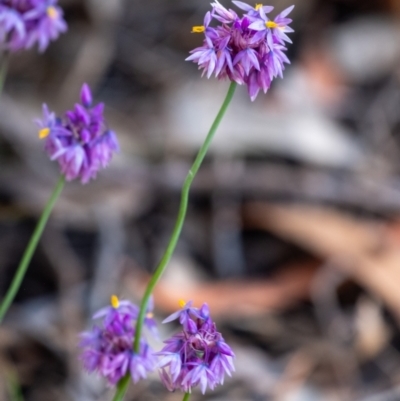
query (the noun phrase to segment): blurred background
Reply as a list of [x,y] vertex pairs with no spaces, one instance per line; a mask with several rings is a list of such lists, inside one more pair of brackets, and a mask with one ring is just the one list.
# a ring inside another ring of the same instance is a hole
[[[336,400],[363,401],[400,401],[400,0],[269,0],[278,12],[294,3],[292,44],[289,48],[290,64],[283,80],[275,80],[269,93],[251,103],[244,87],[239,88],[192,189],[187,219],[177,248],[166,273],[155,292],[155,314],[160,321],[178,308],[178,299],[193,300],[197,307],[206,301],[226,340],[236,350],[236,373],[224,386],[206,394],[206,400],[291,401]],[[43,101],[59,114],[77,102],[82,82],[90,83],[97,101],[104,101],[109,124],[118,134],[122,150],[109,167],[88,185],[68,184],[59,200],[13,306],[0,329],[0,400],[80,401],[111,400],[113,392],[97,377],[84,373],[77,358],[78,333],[90,326],[92,313],[109,302],[111,293],[139,302],[150,275],[165,248],[177,213],[180,189],[188,169],[226,93],[228,83],[201,78],[196,65],[184,61],[190,50],[201,44],[201,36],[189,34],[192,26],[201,24],[210,2],[206,0],[61,0],[70,29],[41,56],[33,51],[13,55],[0,107],[0,296],[6,292],[29,237],[58,176],[58,167],[45,156],[32,120],[40,115]],[[126,400],[181,400],[181,393],[167,393],[156,375],[131,387]],[[161,327],[162,340],[178,328],[171,324]],[[195,390],[192,401],[205,399]],[[154,342],[157,351],[163,344]]]

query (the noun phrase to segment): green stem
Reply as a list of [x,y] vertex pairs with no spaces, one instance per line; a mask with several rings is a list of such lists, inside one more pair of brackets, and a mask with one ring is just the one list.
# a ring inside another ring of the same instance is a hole
[[129,373],[123,377],[118,383],[117,385],[117,389],[113,399],[113,401],[121,401],[123,398],[126,392],[130,382],[130,377]]
[[236,87],[236,83],[232,82],[230,86],[224,101],[207,135],[205,140],[198,153],[185,179],[181,193],[181,198],[178,215],[176,221],[170,240],[164,254],[149,283],[146,289],[141,303],[139,315],[137,320],[134,344],[134,348],[135,352],[139,352],[141,334],[148,303],[151,295],[157,283],[163,274],[174,251],[181,232],[187,210],[189,191],[193,180],[201,165],[216,131],[223,118],[228,107],[233,97]]
[[[181,193],[181,199],[178,214],[170,240],[162,258],[153,275],[146,289],[141,303],[140,310],[136,324],[134,347],[134,352],[139,353],[140,347],[140,340],[148,303],[151,295],[157,283],[165,270],[170,259],[173,253],[180,235],[185,218],[187,209],[189,192],[191,184],[195,176],[198,171],[205,156],[215,133],[224,116],[227,109],[233,97],[236,87],[236,83],[232,82],[228,90],[226,97],[208,133],[205,140],[198,153],[185,179]],[[130,380],[129,373],[119,381],[113,401],[122,401],[128,387]],[[183,401],[188,401],[190,394],[186,392]]]
[[64,176],[61,176],[53,191],[53,192],[48,201],[38,222],[18,267],[12,282],[0,306],[0,324],[4,317],[15,297],[19,289],[32,257],[35,251],[52,210],[64,186],[65,182]]
[[189,401],[191,393],[185,393],[185,394],[182,401]]
[[9,396],[11,401],[24,401],[24,399],[21,388],[19,380],[17,375],[15,372],[11,372],[8,376],[10,376],[8,378]]
[[1,94],[3,89],[7,73],[8,69],[9,58],[9,54],[8,53],[4,53],[0,69],[0,94]]

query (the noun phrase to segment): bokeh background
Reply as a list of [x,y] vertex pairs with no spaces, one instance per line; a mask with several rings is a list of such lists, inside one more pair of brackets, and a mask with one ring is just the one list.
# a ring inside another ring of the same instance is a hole
[[[193,299],[197,306],[207,301],[222,333],[236,352],[236,374],[221,387],[203,397],[195,390],[192,400],[305,401],[323,400],[380,401],[400,400],[400,1],[394,0],[269,0],[278,12],[294,2],[292,45],[288,47],[291,61],[283,80],[276,80],[268,94],[251,103],[244,88],[240,87],[192,189],[188,215],[180,241],[166,273],[155,292],[155,312],[159,321],[178,308],[178,299]],[[102,381],[83,372],[78,359],[78,333],[90,326],[93,312],[108,303],[111,293],[138,302],[169,238],[177,212],[181,183],[226,93],[228,83],[202,79],[195,65],[184,61],[189,50],[201,44],[201,36],[190,34],[191,27],[201,23],[210,3],[206,0],[61,0],[70,29],[41,56],[35,50],[13,55],[0,107],[0,295],[5,293],[27,242],[58,175],[57,166],[46,158],[32,120],[40,115],[43,101],[59,113],[73,105],[84,81],[92,86],[96,101],[105,101],[109,125],[117,132],[122,149],[110,166],[91,184],[68,183],[56,207],[15,302],[0,329],[0,400],[53,401],[111,400],[113,392]],[[130,387],[126,400],[181,400],[182,394],[166,392],[155,373],[149,380]],[[172,323],[161,328],[162,339],[177,329]]]

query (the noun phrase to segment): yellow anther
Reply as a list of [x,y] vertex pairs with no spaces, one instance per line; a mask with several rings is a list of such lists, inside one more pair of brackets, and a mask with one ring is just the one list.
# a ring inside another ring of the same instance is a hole
[[201,25],[203,26],[193,26],[192,29],[192,31],[190,32],[195,33],[201,33],[205,31],[205,26]]
[[183,307],[187,304],[186,303],[185,301],[181,299],[180,301],[179,299],[179,305],[181,308],[185,308]]
[[42,128],[44,129],[40,129],[38,133],[39,138],[42,139],[46,138],[49,134],[50,133],[50,129],[48,128]]
[[152,312],[148,312],[146,315],[146,317],[150,319],[154,317],[154,314]]
[[276,22],[272,21],[267,21],[265,24],[267,28],[278,28],[279,26]]
[[54,19],[58,17],[58,12],[56,8],[52,6],[48,6],[46,11],[48,16],[52,19]]
[[263,6],[262,3],[256,3],[255,6],[255,10],[257,11]]
[[112,307],[116,309],[119,307],[119,300],[117,296],[116,295],[112,295],[111,298],[110,302],[111,302]]

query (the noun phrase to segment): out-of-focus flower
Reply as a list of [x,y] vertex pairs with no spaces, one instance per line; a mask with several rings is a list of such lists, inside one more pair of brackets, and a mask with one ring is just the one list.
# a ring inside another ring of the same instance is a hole
[[23,49],[28,49],[37,44],[40,52],[43,52],[48,46],[51,40],[56,40],[61,33],[66,32],[67,28],[67,24],[63,18],[63,11],[57,4],[57,0],[2,0],[0,3],[0,47],[5,50],[13,52]]
[[193,387],[200,386],[203,395],[208,387],[213,390],[219,383],[223,385],[225,374],[231,375],[234,370],[233,359],[235,354],[217,330],[215,324],[210,317],[208,305],[204,304],[200,309],[192,307],[192,302],[181,302],[181,309],[165,319],[163,323],[178,319],[182,325],[182,331],[166,340],[164,348],[156,354],[162,357],[159,364],[161,380],[170,391],[178,389],[189,393]]
[[106,128],[103,114],[104,106],[103,102],[91,108],[92,97],[88,85],[84,84],[81,91],[81,104],[75,104],[74,109],[66,112],[64,118],[57,118],[54,113],[49,112],[47,106],[43,105],[43,118],[35,121],[39,127],[39,137],[45,140],[45,149],[51,160],[57,160],[62,173],[68,181],[79,178],[83,184],[96,177],[98,171],[108,165],[114,152],[118,151],[119,147],[115,133]]
[[115,296],[111,296],[111,306],[102,309],[94,315],[94,319],[103,318],[102,324],[98,326],[94,326],[91,331],[85,332],[81,334],[80,346],[82,349],[81,358],[84,368],[90,372],[97,372],[106,379],[110,385],[114,385],[129,372],[132,379],[135,383],[141,379],[146,378],[148,372],[154,370],[157,364],[157,359],[147,342],[142,338],[140,342],[140,353],[135,353],[133,349],[133,345],[138,307],[126,300],[121,301]]
[[[273,79],[277,77],[283,77],[284,63],[290,63],[285,53],[286,49],[285,42],[292,42],[286,34],[294,31],[288,25],[293,21],[287,17],[292,10],[294,6],[289,7],[276,16],[274,20],[269,19],[267,15],[273,10],[273,6],[265,6],[259,3],[254,7],[240,1],[232,1],[236,6],[245,12],[240,18],[235,11],[226,8],[216,0],[211,4],[212,10],[206,14],[203,26],[194,26],[192,32],[199,33],[204,33],[205,37],[202,46],[194,49],[186,60],[195,62],[209,79],[213,74],[220,79],[227,78],[241,85],[246,84],[252,102],[256,97],[261,89],[265,94],[270,86]],[[209,25],[214,19],[220,23],[213,27]]]

